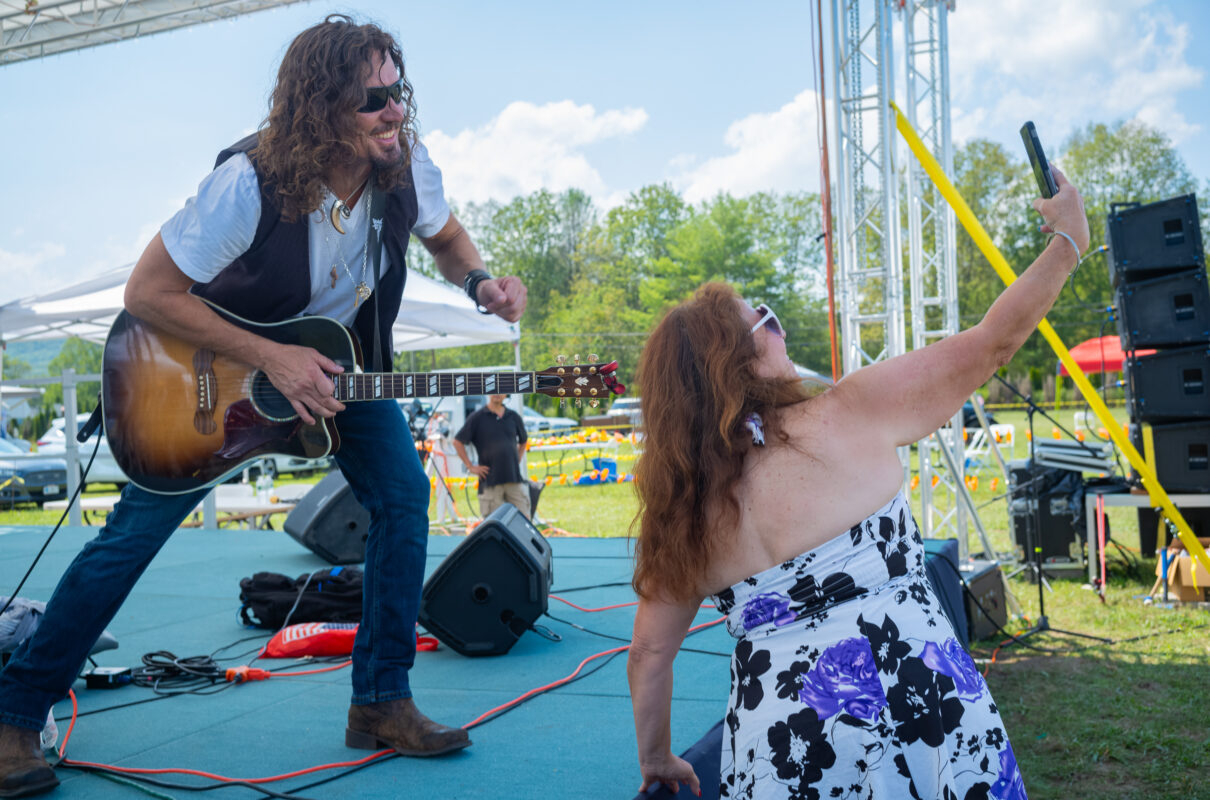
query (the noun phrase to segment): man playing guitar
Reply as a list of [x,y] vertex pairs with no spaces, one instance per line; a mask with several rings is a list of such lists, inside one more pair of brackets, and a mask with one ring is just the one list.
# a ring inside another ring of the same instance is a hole
[[[388,399],[344,405],[335,398],[333,380],[344,368],[313,348],[270,340],[223,318],[210,303],[252,322],[273,323],[302,315],[324,315],[354,328],[368,363],[391,369],[391,325],[400,307],[409,234],[414,233],[432,254],[445,279],[463,286],[483,311],[516,322],[526,307],[526,288],[516,277],[491,278],[465,230],[448,210],[439,172],[415,134],[413,97],[397,42],[383,30],[336,14],[297,36],[282,60],[267,119],[258,132],[224,151],[194,197],[161,230],[137,262],[125,293],[129,313],[199,348],[259,369],[306,424],[334,417],[341,439],[335,460],[372,520],[366,550],[364,617],[355,642],[346,745],[423,756],[452,752],[471,744],[465,731],[440,725],[421,714],[412,701],[407,672],[414,662],[416,621],[425,566],[429,487],[397,403]],[[0,676],[0,798],[47,792],[59,782],[41,754],[38,735],[52,704],[65,696],[88,652],[159,548],[204,497],[207,487],[164,496],[130,484],[99,535],[84,547],[62,577],[35,635],[23,644]]]

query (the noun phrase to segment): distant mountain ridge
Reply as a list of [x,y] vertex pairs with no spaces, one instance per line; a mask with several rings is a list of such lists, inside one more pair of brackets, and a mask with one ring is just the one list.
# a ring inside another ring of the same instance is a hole
[[[27,362],[32,367],[28,377],[48,377],[48,365],[59,353],[66,339],[49,339],[8,343],[6,351],[9,357]],[[7,379],[11,376],[6,374],[3,378]]]

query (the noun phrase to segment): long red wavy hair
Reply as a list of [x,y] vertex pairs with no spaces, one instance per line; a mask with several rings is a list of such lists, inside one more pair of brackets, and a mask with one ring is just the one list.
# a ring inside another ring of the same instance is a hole
[[750,323],[742,316],[738,294],[727,284],[714,282],[703,285],[691,299],[672,309],[650,334],[641,356],[638,374],[641,391],[643,450],[635,466],[639,532],[633,586],[641,597],[663,596],[684,600],[699,592],[717,541],[739,522],[739,501],[734,489],[754,439],[744,423],[749,414],[759,414],[764,423],[766,439],[786,437],[779,423],[777,409],[808,399],[809,393],[794,377],[763,378],[756,375],[757,351]]

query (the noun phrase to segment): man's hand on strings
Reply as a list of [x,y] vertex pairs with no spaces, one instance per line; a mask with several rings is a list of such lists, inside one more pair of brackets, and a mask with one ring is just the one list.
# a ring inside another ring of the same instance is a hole
[[330,376],[342,373],[344,368],[312,348],[292,345],[281,345],[274,348],[263,369],[271,382],[286,398],[302,420],[308,424],[316,424],[315,416],[329,419],[346,407],[334,398],[335,386]]

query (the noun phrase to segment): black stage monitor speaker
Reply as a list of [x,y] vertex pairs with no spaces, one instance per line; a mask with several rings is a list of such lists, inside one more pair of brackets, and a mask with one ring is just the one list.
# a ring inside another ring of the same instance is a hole
[[1083,482],[1080,472],[1034,465],[1027,459],[1009,462],[1010,525],[1014,540],[1024,561],[1032,564],[1035,556],[1029,551],[1030,543],[1041,548],[1043,568],[1082,564],[1083,502]]
[[1126,368],[1127,395],[1132,421],[1157,422],[1210,418],[1210,346],[1199,345],[1193,347],[1158,351],[1150,355],[1129,357]]
[[332,564],[350,564],[364,562],[366,538],[369,532],[369,513],[356,499],[342,473],[336,469],[328,474],[306,494],[285,520],[284,527],[287,533],[306,547]]
[[996,636],[1007,625],[1008,617],[1002,574],[998,562],[990,561],[972,560],[962,566],[962,576],[968,587],[970,594],[966,596],[966,609],[969,627],[968,636],[972,641]]
[[[1160,484],[1167,492],[1182,493],[1210,492],[1210,420],[1151,425],[1154,453],[1154,468]],[[1130,427],[1132,442],[1140,454],[1146,455],[1140,426],[1133,423]]]
[[1176,271],[1205,266],[1204,255],[1195,194],[1188,194],[1153,203],[1125,208],[1115,207],[1107,219],[1106,242],[1109,248],[1109,273],[1111,284],[1116,287],[1122,282],[1151,278]]
[[418,620],[431,633],[458,653],[469,656],[505,654],[540,615],[545,614],[553,573],[550,546],[535,527],[511,504],[505,503],[486,517],[464,541],[460,543],[425,581]]
[[1116,301],[1119,312],[1119,334],[1123,350],[1129,351],[1144,348],[1186,346],[1210,341],[1210,293],[1207,289],[1207,274],[1203,267],[1166,276],[1118,285],[1116,292]]

